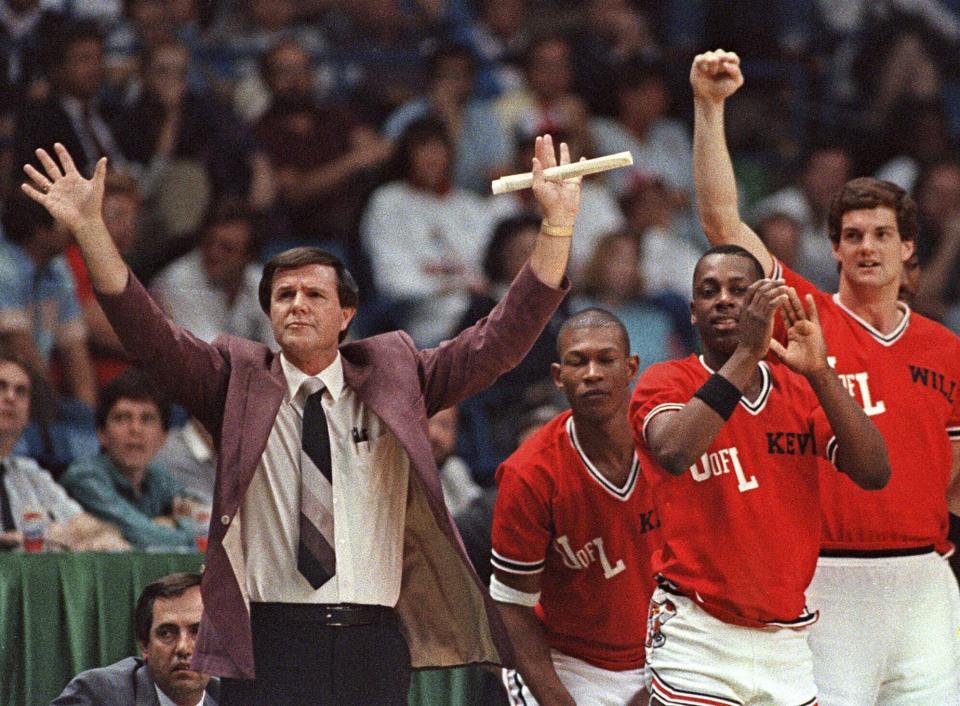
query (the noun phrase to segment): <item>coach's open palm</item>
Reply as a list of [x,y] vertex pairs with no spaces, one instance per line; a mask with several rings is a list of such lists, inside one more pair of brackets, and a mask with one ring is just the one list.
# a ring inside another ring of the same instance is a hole
[[771,340],[770,347],[774,352],[790,369],[799,374],[810,375],[819,372],[828,367],[826,346],[819,320],[818,312],[812,295],[806,295],[806,310],[792,286],[788,291],[788,300],[781,309],[787,328],[787,344],[785,348],[778,340]]
[[106,174],[106,158],[101,158],[97,163],[92,179],[85,179],[78,171],[69,153],[62,144],[56,143],[54,147],[60,161],[59,165],[45,150],[39,149],[35,151],[45,173],[42,173],[30,164],[24,165],[24,171],[31,180],[20,187],[28,196],[46,208],[53,217],[75,232],[84,222],[100,218]]

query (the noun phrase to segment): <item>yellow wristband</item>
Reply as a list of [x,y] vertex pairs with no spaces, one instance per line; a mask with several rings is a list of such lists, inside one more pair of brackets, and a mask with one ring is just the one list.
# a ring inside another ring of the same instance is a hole
[[574,226],[556,226],[548,224],[546,221],[542,221],[540,231],[547,236],[567,238],[572,237],[574,229]]

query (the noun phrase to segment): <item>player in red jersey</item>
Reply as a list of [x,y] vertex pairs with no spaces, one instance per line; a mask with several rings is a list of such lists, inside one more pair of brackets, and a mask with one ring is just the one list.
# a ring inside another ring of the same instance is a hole
[[723,104],[743,83],[737,55],[720,50],[697,56],[690,71],[695,103],[694,165],[701,221],[711,243],[738,243],[756,256],[770,276],[781,276],[800,292],[814,295],[834,367],[849,390],[884,435],[888,448],[893,475],[886,490],[868,495],[828,468],[821,471],[823,529],[822,552],[808,597],[821,611],[821,621],[810,631],[816,678],[825,706],[960,704],[960,591],[944,557],[954,550],[947,538],[949,508],[960,514],[960,339],[941,326],[911,311],[898,297],[904,265],[911,257],[918,228],[915,203],[897,185],[869,178],[853,179],[835,196],[829,212],[829,237],[841,272],[838,294],[822,293],[773,258],[755,233],[740,220],[734,175],[724,139]]
[[[752,255],[735,245],[710,249],[698,262],[694,275],[691,317],[700,335],[704,354],[650,366],[637,383],[629,413],[640,461],[662,523],[662,548],[653,554],[652,566],[660,584],[651,601],[647,659],[652,681],[652,704],[755,704],[791,706],[816,703],[811,657],[803,627],[817,620],[805,607],[804,591],[814,571],[819,545],[818,457],[826,459],[863,488],[880,488],[888,481],[889,469],[882,437],[829,366],[814,300],[807,298],[808,311],[782,281],[763,279],[761,267]],[[782,307],[790,327],[787,347],[770,340],[776,308]],[[769,346],[785,364],[765,362]]]
[[640,363],[630,352],[628,334],[618,318],[601,309],[587,309],[568,318],[558,334],[559,362],[551,366],[555,384],[566,396],[573,410],[560,414],[527,440],[497,470],[499,489],[494,512],[491,594],[498,602],[516,649],[519,671],[505,673],[505,684],[513,704],[619,706],[644,700],[644,638],[647,602],[654,588],[648,559],[658,543],[660,525],[640,473],[626,416],[631,383]]

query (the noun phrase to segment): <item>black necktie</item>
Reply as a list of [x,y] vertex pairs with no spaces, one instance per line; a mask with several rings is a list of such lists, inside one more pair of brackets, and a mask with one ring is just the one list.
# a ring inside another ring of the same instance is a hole
[[7,468],[5,463],[0,462],[0,514],[2,514],[2,527],[3,531],[8,531],[15,530],[16,526],[10,505],[9,498],[6,487],[5,479]]
[[304,405],[302,432],[301,473],[301,503],[299,519],[300,526],[297,562],[298,569],[315,589],[319,588],[336,574],[334,531],[332,469],[329,432],[322,404],[323,389],[315,390],[322,384],[314,378],[304,382],[308,396]]

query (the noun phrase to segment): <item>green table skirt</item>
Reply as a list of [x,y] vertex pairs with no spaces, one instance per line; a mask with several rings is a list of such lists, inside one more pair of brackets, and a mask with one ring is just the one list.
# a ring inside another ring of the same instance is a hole
[[[0,706],[46,706],[77,672],[111,663],[137,653],[132,615],[136,600],[145,585],[173,571],[199,571],[204,557],[198,554],[118,553],[66,553],[28,554],[16,552],[0,554]],[[415,672],[410,693],[411,705],[438,706],[470,706],[500,701],[491,676],[478,668]]]

